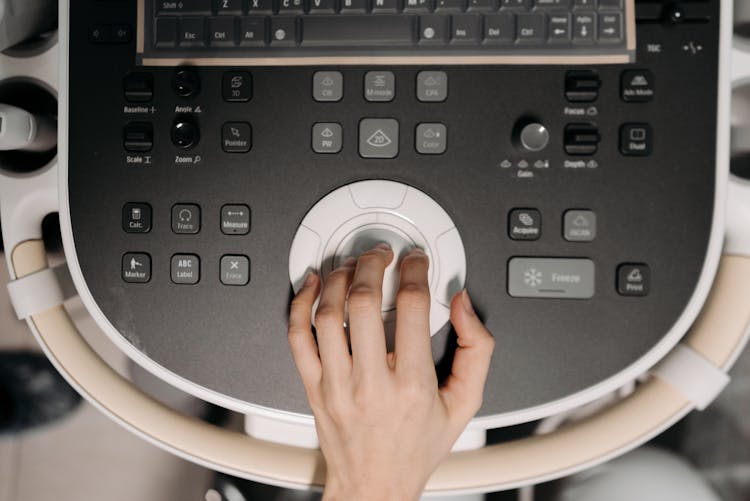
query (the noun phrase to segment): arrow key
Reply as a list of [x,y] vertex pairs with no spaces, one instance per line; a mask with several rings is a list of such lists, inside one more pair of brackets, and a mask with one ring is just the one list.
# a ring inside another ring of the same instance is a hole
[[620,42],[622,39],[622,30],[621,13],[604,13],[599,15],[599,24],[598,37],[601,42]]
[[573,28],[573,37],[575,42],[593,42],[595,38],[595,18],[596,14],[592,13],[578,13],[574,15]]
[[571,37],[571,19],[569,14],[552,14],[548,16],[549,34],[549,41],[555,43],[562,43],[569,42]]

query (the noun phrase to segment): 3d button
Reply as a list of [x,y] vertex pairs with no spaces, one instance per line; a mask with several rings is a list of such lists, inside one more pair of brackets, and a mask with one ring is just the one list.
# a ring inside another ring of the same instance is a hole
[[528,240],[530,241],[539,239],[541,235],[541,215],[539,211],[535,209],[514,209],[509,213],[508,228],[508,236],[514,240]]
[[316,153],[327,154],[337,153],[341,151],[343,140],[343,130],[341,125],[337,123],[317,123],[313,125],[312,134],[312,148]]
[[508,266],[508,292],[512,297],[587,299],[593,297],[595,284],[595,267],[593,261],[586,259],[547,258],[512,258]]
[[130,233],[146,233],[151,230],[152,210],[150,205],[145,203],[128,203],[123,206],[122,215],[122,227],[125,232]]
[[448,77],[446,73],[442,71],[420,71],[417,76],[417,100],[424,102],[441,102],[446,100],[448,95]]
[[343,96],[343,73],[335,71],[319,71],[313,74],[313,98],[319,102],[335,102],[341,100]]
[[627,296],[646,296],[650,291],[650,268],[645,264],[621,264],[617,270],[617,290],[620,295]]
[[623,155],[630,156],[646,156],[651,154],[653,149],[653,138],[652,129],[649,124],[641,123],[636,123],[632,124],[626,124],[621,127],[620,132],[620,150]]
[[125,282],[132,283],[146,283],[150,281],[151,275],[151,256],[145,253],[127,253],[123,255],[122,262],[122,278]]
[[576,242],[588,242],[592,241],[596,238],[597,226],[596,214],[592,211],[586,210],[569,210],[564,213],[563,230],[563,236],[567,241]]
[[252,85],[252,77],[250,73],[245,71],[235,71],[225,73],[222,79],[222,95],[224,100],[228,102],[248,102],[252,97],[253,92]]
[[228,235],[244,235],[250,233],[251,213],[250,209],[247,205],[235,204],[230,205],[224,205],[221,210],[221,232]]
[[243,122],[230,122],[223,125],[222,130],[222,150],[229,153],[247,153],[252,147],[252,129],[249,123]]
[[624,101],[629,102],[647,102],[652,100],[655,95],[655,81],[652,72],[645,70],[629,70],[622,73],[621,78],[621,96]]
[[221,258],[220,267],[220,279],[222,284],[239,286],[246,285],[250,280],[250,262],[248,257],[240,255],[226,255]]
[[172,256],[171,260],[171,279],[174,284],[197,284],[200,278],[200,260],[198,256],[190,254],[180,254]]
[[443,154],[447,148],[447,128],[444,124],[438,123],[422,123],[417,126],[415,137],[416,141],[416,149],[419,154],[436,155]]
[[393,73],[389,71],[372,71],[365,74],[364,87],[364,96],[367,101],[374,102],[388,102],[393,100],[395,96],[395,77]]
[[195,234],[200,231],[201,221],[201,217],[200,206],[193,204],[177,204],[172,207],[171,216],[171,221],[172,231],[177,234]]
[[359,134],[359,152],[362,157],[367,158],[394,158],[398,155],[399,149],[399,124],[397,120],[393,119],[379,119],[368,118],[360,121]]

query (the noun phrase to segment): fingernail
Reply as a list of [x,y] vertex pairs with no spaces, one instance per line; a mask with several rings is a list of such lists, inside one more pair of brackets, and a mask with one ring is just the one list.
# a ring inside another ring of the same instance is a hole
[[462,294],[462,300],[463,306],[467,313],[474,315],[475,313],[471,300],[466,289],[464,289],[461,294]]
[[389,251],[391,250],[391,246],[388,244],[384,242],[377,244],[375,248],[381,249],[384,250]]
[[308,272],[305,278],[303,286],[304,288],[312,286],[315,282],[316,278],[317,278],[315,273],[313,272]]
[[414,247],[410,252],[410,254],[425,254],[425,251],[419,247]]
[[356,264],[357,260],[356,258],[352,257],[347,257],[343,263],[342,267],[352,267]]

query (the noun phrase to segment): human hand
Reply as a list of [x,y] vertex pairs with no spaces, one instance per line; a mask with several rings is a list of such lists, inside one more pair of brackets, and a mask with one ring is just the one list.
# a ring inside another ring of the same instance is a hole
[[[416,249],[402,259],[397,304],[395,350],[387,354],[381,311],[383,273],[394,256],[388,245],[382,244],[335,270],[328,276],[323,287],[315,274],[310,274],[292,303],[288,335],[292,352],[314,415],[321,448],[327,464],[324,501],[351,500],[418,500],[431,474],[481,406],[484,386],[495,341],[475,313],[465,290],[452,299],[450,317],[459,338],[451,373],[443,385],[439,388],[431,351],[429,318],[430,298],[427,275],[429,260],[423,251]],[[320,293],[320,300],[315,316],[317,339],[312,333],[310,320],[314,303]],[[344,327],[345,309],[348,302],[351,354]]]

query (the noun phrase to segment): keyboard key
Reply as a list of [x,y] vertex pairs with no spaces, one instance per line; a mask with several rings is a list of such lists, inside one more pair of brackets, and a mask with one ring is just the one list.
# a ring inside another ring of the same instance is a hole
[[235,46],[235,18],[223,17],[225,18],[213,18],[209,19],[209,44],[212,46]]
[[401,11],[400,0],[372,0],[372,13],[396,13]]
[[599,9],[621,9],[622,7],[622,0],[599,0]]
[[531,0],[500,0],[500,7],[504,9],[530,10],[531,6]]
[[576,9],[580,9],[589,10],[595,8],[596,8],[596,0],[574,0],[574,8]]
[[573,28],[573,37],[575,42],[593,42],[595,35],[595,14],[591,13],[579,13],[574,15]]
[[239,37],[240,45],[245,46],[262,46],[266,44],[266,23],[264,17],[247,17],[240,20],[240,35]]
[[469,43],[470,44],[477,44],[481,39],[481,16],[474,14],[460,14],[452,16],[452,29],[451,33],[452,43],[461,44]]
[[517,39],[519,43],[537,44],[544,43],[546,38],[545,31],[546,18],[544,14],[534,13],[529,14],[519,14],[517,17]]
[[367,16],[310,16],[302,18],[303,28],[302,33],[303,37],[302,46],[349,45],[363,46],[368,45],[412,45],[414,36],[414,16],[394,15]]
[[304,12],[303,5],[303,0],[278,0],[278,14],[301,14]]
[[296,45],[296,18],[290,17],[285,18],[281,17],[271,19],[271,46],[292,46]]
[[603,13],[599,15],[598,34],[599,40],[603,42],[618,42],[622,40],[622,30],[621,13]]
[[515,15],[509,12],[496,14],[489,14],[485,16],[484,29],[484,39],[485,43],[494,44],[501,44],[512,43],[515,39]]
[[215,0],[215,5],[217,15],[243,15],[243,0]]
[[345,13],[349,14],[354,13],[366,13],[368,10],[368,0],[341,0],[341,13]]
[[273,0],[248,0],[248,15],[267,14],[273,14]]
[[404,0],[404,12],[415,12],[419,13],[426,12],[430,12],[433,7],[433,0]]
[[468,10],[473,11],[493,11],[497,10],[498,6],[497,0],[469,0],[468,5]]
[[550,14],[548,19],[549,29],[548,31],[549,35],[549,41],[562,43],[570,41],[571,35],[571,18],[569,14]]
[[435,44],[440,45],[444,44],[448,41],[450,28],[449,25],[450,18],[448,16],[431,14],[419,16],[419,43],[423,45],[428,45]]
[[160,0],[156,2],[156,9],[157,15],[211,15],[211,0],[182,0],[178,1],[170,0]]
[[334,14],[336,11],[336,0],[309,0],[309,14]]
[[565,10],[569,10],[571,7],[571,0],[534,0],[535,7],[540,8],[551,8]]
[[156,20],[156,24],[155,45],[158,47],[174,47],[177,42],[177,18],[161,18]]
[[180,21],[178,36],[178,42],[181,47],[200,47],[205,46],[205,39],[204,18],[185,18]]
[[436,11],[464,11],[466,8],[466,0],[437,0],[436,7]]

